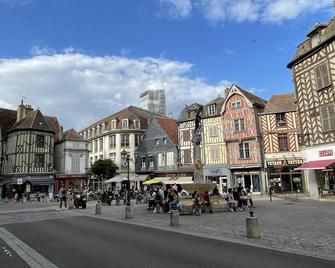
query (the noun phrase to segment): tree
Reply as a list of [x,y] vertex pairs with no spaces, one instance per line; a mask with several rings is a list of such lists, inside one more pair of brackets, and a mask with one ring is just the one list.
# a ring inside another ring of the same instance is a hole
[[92,174],[97,176],[100,179],[98,180],[103,180],[103,181],[113,177],[116,175],[119,168],[112,160],[108,159],[102,160],[104,159],[100,159],[100,160],[95,161],[93,165],[91,166],[91,170]]

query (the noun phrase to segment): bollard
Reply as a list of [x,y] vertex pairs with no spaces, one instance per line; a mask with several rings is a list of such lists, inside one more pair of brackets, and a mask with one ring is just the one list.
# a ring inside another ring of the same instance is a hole
[[125,219],[133,219],[133,208],[134,207],[130,206],[127,205],[125,209]]
[[261,238],[260,228],[258,222],[258,218],[253,216],[254,212],[252,211],[250,211],[250,217],[249,215],[246,219],[246,234],[248,238]]
[[74,199],[73,198],[69,198],[67,204],[68,202],[68,209],[74,209]]
[[5,197],[5,203],[6,203],[10,202],[8,201],[8,197]]
[[102,214],[102,206],[100,202],[99,201],[96,205],[95,214],[97,215]]
[[180,214],[178,210],[172,210],[170,216],[170,226],[178,226],[179,224],[179,218]]

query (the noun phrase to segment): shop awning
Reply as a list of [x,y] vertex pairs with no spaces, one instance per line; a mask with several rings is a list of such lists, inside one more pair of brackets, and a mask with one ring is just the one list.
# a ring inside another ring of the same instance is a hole
[[146,181],[149,176],[150,175],[137,175],[136,178],[137,176],[137,181]]
[[152,179],[147,181],[146,180],[143,184],[145,185],[149,185],[161,183],[162,182],[156,179]]
[[162,182],[165,184],[192,184],[193,182],[193,178],[191,177],[180,177],[176,178],[171,178],[170,180],[166,180]]
[[297,170],[312,170],[321,169],[325,169],[328,167],[334,166],[335,164],[335,159],[331,159],[327,160],[324,160],[310,161],[306,163],[305,163],[300,166],[294,169]]

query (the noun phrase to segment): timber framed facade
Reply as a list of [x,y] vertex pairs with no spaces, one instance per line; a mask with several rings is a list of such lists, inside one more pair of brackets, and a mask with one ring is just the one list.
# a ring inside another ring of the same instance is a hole
[[311,196],[318,199],[320,194],[327,194],[335,192],[335,83],[335,21],[333,17],[328,23],[324,24],[317,23],[307,35],[307,39],[303,43],[298,46],[295,56],[287,67],[291,69],[297,98],[297,103],[300,125],[300,139],[302,154],[305,164],[298,169],[304,170],[305,176],[308,182],[307,189]]

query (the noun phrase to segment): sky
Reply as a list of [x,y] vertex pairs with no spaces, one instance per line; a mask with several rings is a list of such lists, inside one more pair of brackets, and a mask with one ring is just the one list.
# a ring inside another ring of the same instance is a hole
[[0,0],[0,108],[16,109],[21,100],[35,108],[39,108],[43,114],[57,117],[64,129],[73,128],[80,130],[101,119],[130,105],[139,106],[139,94],[149,89],[165,89],[167,98],[167,112],[176,119],[184,107],[193,103],[205,104],[220,95],[233,83],[267,100],[274,94],[293,92],[292,75],[286,66],[293,57],[297,46],[304,40],[307,33],[316,22],[326,22],[334,16],[334,0],[140,0]]

